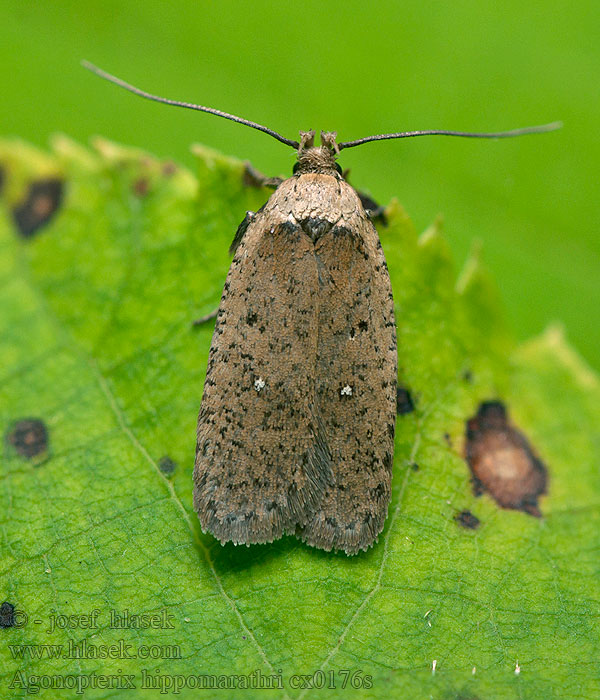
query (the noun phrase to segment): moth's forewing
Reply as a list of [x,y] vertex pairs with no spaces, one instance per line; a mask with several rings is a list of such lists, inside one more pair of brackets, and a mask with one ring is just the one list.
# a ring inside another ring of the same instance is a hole
[[248,227],[238,247],[226,280],[212,341],[197,431],[197,453],[194,474],[194,504],[203,527],[223,542],[254,543],[271,541],[305,523],[321,501],[326,484],[331,478],[330,462],[321,422],[316,411],[315,378],[319,292],[317,264],[312,243],[299,227],[280,217],[260,212]]
[[[324,422],[334,477],[333,484],[327,488],[323,501],[300,535],[307,543],[323,549],[340,549],[351,555],[371,545],[383,527],[390,499],[396,411],[397,356],[393,299],[387,266],[377,233],[362,209],[356,206],[351,214],[346,214],[333,229],[318,239],[315,248],[319,269],[320,304],[316,379],[318,407]],[[345,200],[356,200],[354,191],[346,184]]]

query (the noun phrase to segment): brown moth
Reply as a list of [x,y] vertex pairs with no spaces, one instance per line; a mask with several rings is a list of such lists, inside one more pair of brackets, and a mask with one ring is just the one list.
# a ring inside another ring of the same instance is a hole
[[396,405],[397,356],[393,301],[388,271],[378,235],[354,189],[342,177],[336,158],[334,134],[322,134],[322,146],[313,146],[313,132],[302,133],[294,176],[282,182],[261,211],[246,216],[234,241],[235,253],[225,285],[215,326],[199,418],[193,501],[202,525],[222,542],[247,543],[269,542],[287,533],[296,533],[309,544],[326,550],[340,549],[351,555],[371,545],[383,527],[390,499]]
[[237,231],[231,249],[234,254],[216,318],[198,423],[194,484],[194,505],[203,528],[223,543],[248,544],[271,542],[290,532],[315,547],[353,554],[372,546],[384,525],[390,501],[397,397],[396,329],[391,284],[383,251],[364,198],[347,183],[336,160],[340,150],[376,140],[435,134],[471,137],[496,138],[552,130],[559,124],[488,134],[434,130],[377,135],[337,144],[335,132],[321,132],[321,146],[314,146],[314,131],[302,132],[298,143],[258,124],[208,107],[164,99],[141,90],[85,62],[91,71],[147,99],[215,114],[264,132],[297,150],[298,159],[290,179],[264,181],[277,189],[258,213],[248,212]]

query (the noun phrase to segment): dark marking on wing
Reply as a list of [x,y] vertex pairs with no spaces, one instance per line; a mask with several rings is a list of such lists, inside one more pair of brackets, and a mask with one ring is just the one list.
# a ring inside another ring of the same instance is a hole
[[326,219],[319,217],[309,217],[299,222],[304,231],[314,243],[323,235],[331,230],[333,225],[331,222]]

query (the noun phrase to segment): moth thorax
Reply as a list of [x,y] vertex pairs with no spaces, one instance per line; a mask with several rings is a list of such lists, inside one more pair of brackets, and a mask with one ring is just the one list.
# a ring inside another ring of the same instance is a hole
[[298,161],[294,171],[296,173],[322,173],[335,175],[338,171],[336,167],[336,157],[334,152],[331,148],[324,146],[311,147],[298,151]]

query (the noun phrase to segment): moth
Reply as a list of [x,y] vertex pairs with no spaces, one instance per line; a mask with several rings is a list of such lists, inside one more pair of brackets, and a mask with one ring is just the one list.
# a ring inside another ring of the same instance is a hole
[[427,135],[497,138],[548,131],[558,127],[557,123],[496,133],[480,133],[433,130],[381,134],[338,144],[335,132],[321,132],[321,145],[314,145],[315,131],[300,132],[300,141],[291,140],[262,125],[210,108],[151,95],[85,62],[94,73],[134,93],[151,100],[211,113],[262,131],[298,152],[291,178],[266,182],[277,188],[259,212],[248,212],[237,230],[231,248],[233,255],[215,322],[197,428],[197,444],[194,474],[194,504],[203,530],[212,533],[221,543],[250,544],[271,542],[287,534],[294,534],[308,544],[324,550],[340,550],[351,556],[372,546],[383,528],[390,504],[396,411],[397,365],[396,328],[391,284],[383,250],[369,213],[360,194],[345,180],[337,159],[341,150],[377,140]]

